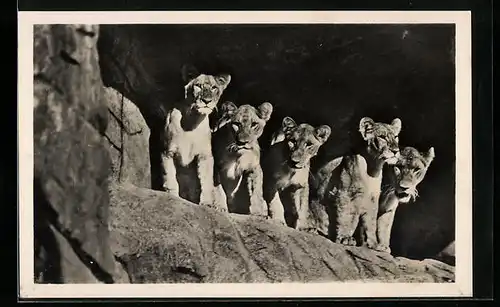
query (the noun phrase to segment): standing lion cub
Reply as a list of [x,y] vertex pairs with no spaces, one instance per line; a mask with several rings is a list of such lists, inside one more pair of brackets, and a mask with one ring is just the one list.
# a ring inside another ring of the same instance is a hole
[[208,117],[217,105],[222,94],[230,82],[231,78],[229,74],[212,75],[200,74],[194,67],[185,65],[182,69],[182,76],[185,83],[185,98],[178,106],[173,108],[167,113],[165,131],[165,149],[162,155],[164,174],[164,188],[166,192],[179,196],[179,184],[176,177],[178,167],[185,167],[195,161],[197,168],[197,173],[201,191],[200,196],[200,204],[215,208],[227,212],[227,208],[215,204],[213,174],[214,161],[212,153],[211,138],[211,131]]
[[252,215],[268,217],[267,203],[264,201],[262,187],[263,179],[262,169],[260,165],[260,148],[258,140],[271,116],[274,107],[268,102],[264,102],[258,108],[248,105],[236,106],[233,102],[227,101],[221,105],[221,116],[214,129],[214,157],[217,171],[216,175],[219,180],[225,194],[220,201],[226,201],[230,212],[243,213],[248,213]]
[[401,130],[401,120],[397,118],[393,120],[391,124],[376,122],[367,116],[360,120],[359,131],[365,143],[365,148],[359,148],[359,153],[334,159],[318,170],[316,177],[318,187],[316,194],[320,203],[324,205],[329,218],[328,236],[335,242],[347,245],[356,245],[354,234],[359,223],[361,232],[366,241],[361,244],[373,249],[379,249],[376,233],[377,229],[377,217],[382,178],[382,169],[385,163],[392,165],[398,161],[399,151],[399,143],[398,136]]
[[299,230],[309,230],[308,218],[309,212],[309,185],[310,161],[317,153],[319,149],[327,140],[331,133],[331,128],[326,125],[315,127],[305,123],[298,125],[291,117],[285,117],[282,122],[282,126],[273,136],[270,148],[263,161],[264,173],[264,198],[269,205],[270,217],[283,224]]

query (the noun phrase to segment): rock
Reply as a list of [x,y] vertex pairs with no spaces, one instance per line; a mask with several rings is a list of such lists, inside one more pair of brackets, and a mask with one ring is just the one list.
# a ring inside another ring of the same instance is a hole
[[138,107],[116,90],[110,87],[106,87],[104,91],[104,96],[107,103],[110,117],[105,136],[108,141],[112,164],[111,171],[111,179],[117,182],[128,182],[139,187],[150,188],[151,184],[149,144],[150,131]]
[[253,282],[301,282],[324,281],[373,280],[392,282],[445,282],[454,279],[454,268],[445,264],[439,264],[393,257],[388,254],[358,247],[347,247],[334,243],[319,235],[296,231],[267,220],[243,215],[219,213],[162,192],[126,185],[114,185],[110,187],[111,193],[110,219],[111,247],[115,255],[124,264],[132,283],[163,283],[186,282],[206,283]]
[[[151,67],[146,70],[142,63],[144,59],[138,40],[127,33],[128,27],[121,25],[100,25],[100,38],[98,44],[99,60],[104,86],[111,87],[126,97],[138,107],[150,130],[150,137],[148,150],[150,155],[150,165],[151,187],[162,190],[163,183],[161,151],[163,150],[163,135],[166,116],[161,105],[175,100],[171,92],[165,93],[163,88],[157,81],[151,73]],[[183,87],[181,83],[178,88],[183,94]]]
[[436,259],[443,262],[454,266],[455,264],[455,240],[448,245],[434,257]]
[[98,36],[98,25],[35,25],[34,30],[34,133],[35,239],[36,245],[35,266],[39,272],[37,282],[58,282],[91,283],[99,282],[112,283],[114,275],[118,273],[113,255],[109,247],[108,212],[109,201],[107,181],[110,167],[109,153],[104,145],[102,136],[107,124],[107,112],[103,97],[103,85],[101,80],[96,47]]

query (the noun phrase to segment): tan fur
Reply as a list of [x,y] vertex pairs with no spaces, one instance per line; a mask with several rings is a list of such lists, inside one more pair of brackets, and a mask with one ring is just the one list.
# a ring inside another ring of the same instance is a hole
[[164,190],[179,197],[179,184],[176,177],[177,167],[185,167],[194,161],[196,162],[198,179],[200,183],[200,204],[216,208],[222,211],[227,211],[227,208],[217,206],[214,197],[213,169],[214,165],[211,143],[211,133],[208,116],[216,106],[223,92],[231,80],[231,76],[227,74],[216,76],[200,74],[192,67],[184,65],[182,73],[185,84],[185,99],[179,106],[171,109],[167,114],[165,130],[165,149],[162,156],[164,171]]
[[315,127],[305,123],[297,125],[291,117],[284,117],[282,127],[274,134],[269,151],[263,162],[264,170],[264,197],[269,205],[270,217],[280,223],[285,224],[296,229],[309,231],[311,227],[309,223],[309,183],[310,161],[317,153],[319,149],[327,140],[331,133],[331,128],[326,125]]
[[397,137],[401,129],[401,123],[400,119],[394,119],[391,124],[379,123],[375,122],[370,118],[366,117],[360,120],[359,130],[364,140],[366,145],[358,154],[336,158],[320,168],[315,177],[318,184],[316,194],[319,202],[325,206],[329,219],[328,236],[335,242],[347,245],[355,245],[354,233],[359,223],[366,241],[360,243],[369,247],[377,249],[376,230],[376,223],[382,176],[382,168],[384,164],[392,164],[396,163],[399,152]]
[[[247,213],[254,215],[268,217],[267,205],[264,200],[262,191],[263,177],[262,169],[260,165],[260,150],[258,139],[262,135],[263,130],[273,111],[272,105],[267,102],[262,103],[258,108],[248,105],[237,107],[234,103],[227,101],[221,107],[221,116],[214,130],[214,153],[218,178],[221,186],[226,197],[220,199],[226,201],[230,212]],[[236,198],[237,192],[246,190],[245,197]]]
[[403,203],[407,203],[415,199],[418,195],[417,186],[424,178],[429,167],[435,156],[434,149],[432,146],[427,152],[420,152],[416,149],[412,147],[406,147],[401,150],[397,165],[389,166],[384,174],[382,190],[379,205],[377,224],[377,237],[380,250],[390,253],[390,236],[396,210],[399,204]]

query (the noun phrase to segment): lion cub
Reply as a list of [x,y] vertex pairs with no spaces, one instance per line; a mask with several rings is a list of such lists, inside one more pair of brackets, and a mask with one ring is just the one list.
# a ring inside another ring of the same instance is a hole
[[315,177],[318,183],[318,188],[316,192],[318,199],[326,208],[329,219],[328,235],[333,241],[346,245],[356,245],[354,234],[359,222],[362,235],[367,241],[361,243],[373,249],[378,249],[376,231],[378,204],[381,190],[382,170],[384,164],[396,164],[399,154],[399,145],[398,136],[401,130],[401,120],[397,118],[390,124],[376,122],[367,116],[360,120],[359,131],[366,145],[359,153],[334,159],[319,169]]
[[309,185],[310,161],[317,153],[319,149],[327,140],[331,133],[331,129],[327,124],[316,127],[303,123],[299,125],[290,117],[285,117],[282,122],[282,126],[273,136],[269,150],[263,161],[264,173],[264,198],[269,205],[270,217],[283,224],[299,230],[309,230],[308,220],[309,210]]
[[[248,105],[236,106],[233,102],[227,101],[221,105],[221,115],[214,129],[214,153],[217,178],[223,189],[225,196],[221,201],[226,201],[230,212],[247,213],[254,215],[268,217],[267,205],[264,200],[262,191],[263,177],[262,169],[260,165],[260,147],[258,141],[273,111],[273,106],[268,102],[264,102],[258,108]],[[237,194],[242,195],[242,191],[245,196],[236,198]]]
[[383,182],[378,211],[377,228],[377,237],[380,250],[391,253],[390,242],[391,231],[396,210],[400,203],[408,203],[413,200],[418,196],[417,186],[424,178],[429,167],[435,156],[434,149],[432,146],[427,152],[420,152],[416,149],[412,147],[406,147],[401,150],[399,159],[397,163],[388,167],[386,172],[384,172]]
[[211,131],[208,117],[217,105],[222,94],[230,82],[231,78],[229,74],[212,75],[200,74],[194,67],[186,65],[182,67],[182,76],[185,83],[185,98],[178,106],[173,108],[167,113],[165,131],[165,149],[162,155],[162,159],[164,171],[164,188],[166,192],[179,196],[179,184],[176,177],[177,172],[176,167],[185,167],[195,161],[201,190],[200,197],[200,204],[215,208],[224,211],[228,210],[222,206],[217,206],[214,201],[214,191],[213,172],[214,162],[211,144]]

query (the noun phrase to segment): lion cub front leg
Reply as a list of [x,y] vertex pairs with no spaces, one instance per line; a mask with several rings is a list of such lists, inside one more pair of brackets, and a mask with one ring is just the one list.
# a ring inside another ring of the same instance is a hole
[[278,190],[275,186],[275,184],[271,184],[265,183],[264,190],[264,200],[268,203],[269,217],[272,220],[286,227],[286,221],[284,215],[284,207],[281,201]]
[[197,171],[200,182],[200,204],[216,209],[222,212],[227,212],[227,207],[222,203],[217,203],[214,201],[218,198],[215,196],[216,190],[214,184],[214,160],[212,156],[206,155],[199,155],[197,161]]
[[260,166],[259,166],[247,174],[247,180],[248,190],[250,198],[250,206],[249,210],[251,215],[261,216],[268,217],[268,213],[267,204],[264,199],[263,194],[263,172]]
[[378,217],[377,222],[377,237],[379,245],[377,247],[378,250],[384,252],[391,253],[390,244],[390,238],[391,230],[394,219],[395,214],[395,210],[391,209]]
[[176,168],[174,162],[174,155],[173,151],[169,151],[166,153],[162,153],[163,173],[163,185],[164,191],[172,195],[179,197],[179,185],[177,181],[176,174]]
[[295,229],[302,231],[310,232],[316,230],[309,224],[309,188],[306,184],[306,186],[298,189],[293,193],[292,197],[294,204],[296,208],[297,216],[297,220],[295,225]]
[[330,222],[329,229],[329,236],[334,242],[350,246],[356,246],[356,241],[353,236],[359,221],[359,214],[358,207],[356,203],[351,203],[350,197],[344,197],[340,196],[335,205],[334,204],[335,209],[334,216]]
[[365,208],[365,212],[360,216],[361,230],[367,242],[362,242],[362,245],[366,245],[368,248],[373,249],[379,250],[376,233],[377,231],[377,218],[378,206],[374,205],[367,208]]

